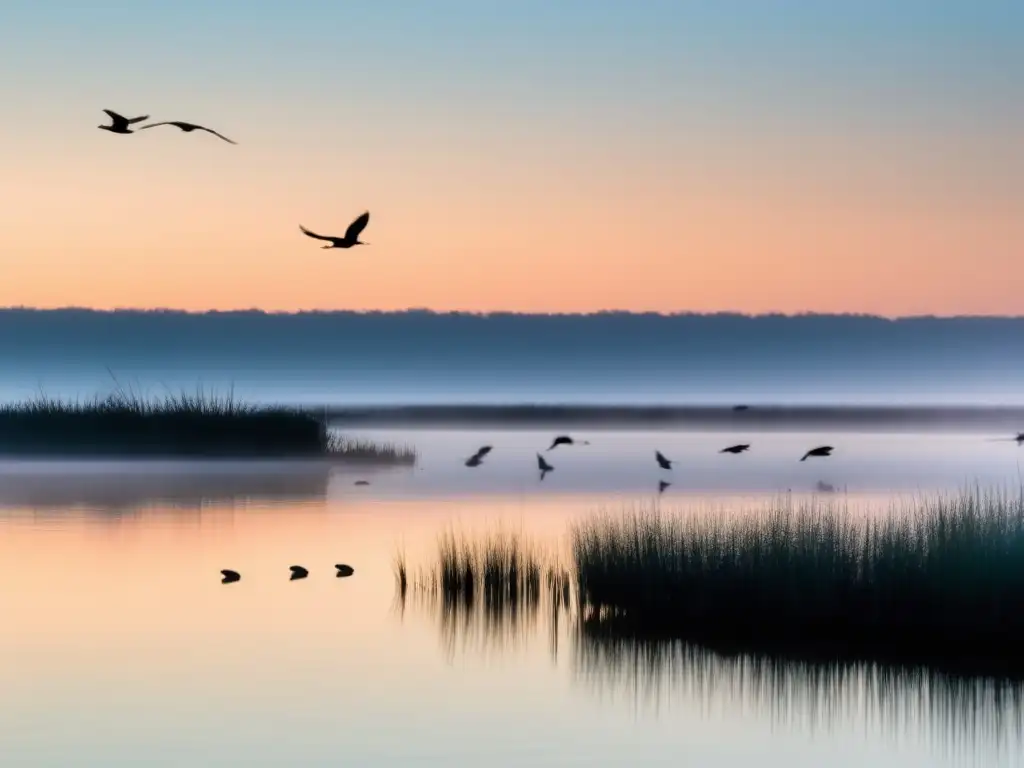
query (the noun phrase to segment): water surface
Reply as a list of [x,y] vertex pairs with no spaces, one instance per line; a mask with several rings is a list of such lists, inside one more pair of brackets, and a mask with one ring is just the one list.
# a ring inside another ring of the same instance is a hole
[[[813,494],[819,480],[844,491],[825,497],[870,508],[935,492],[954,492],[968,483],[1018,489],[1020,450],[1012,443],[987,442],[976,434],[884,435],[775,433],[753,437],[749,454],[718,455],[724,444],[749,441],[745,435],[580,431],[589,444],[547,451],[550,432],[382,430],[357,435],[415,443],[422,456],[418,467],[374,470],[274,462],[0,462],[0,738],[7,764],[22,766],[195,765],[679,765],[1015,765],[1021,760],[1019,707],[994,699],[997,689],[974,680],[956,686],[928,675],[866,669],[829,670],[722,657],[693,647],[589,643],[573,630],[571,618],[542,608],[498,635],[473,620],[446,623],[437,606],[411,595],[402,610],[396,600],[391,560],[403,549],[414,566],[426,562],[443,530],[519,529],[558,552],[570,522],[601,509],[660,504],[664,509],[733,511],[785,495]],[[798,462],[804,450],[827,441],[837,447],[833,458]],[[461,461],[485,442],[495,447],[483,466],[470,470]],[[540,482],[535,462],[539,449],[557,467]],[[654,448],[679,462],[671,473],[657,469]],[[221,567],[242,572],[239,584],[220,585]],[[309,567],[308,580],[288,582],[290,564]],[[352,563],[355,577],[335,579],[335,562]],[[662,477],[674,483],[659,497],[656,486]]]

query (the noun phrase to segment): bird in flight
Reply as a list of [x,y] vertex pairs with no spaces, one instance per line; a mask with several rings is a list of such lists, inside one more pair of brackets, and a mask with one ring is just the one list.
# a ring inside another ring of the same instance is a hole
[[[570,435],[560,435],[555,437],[551,445],[547,450],[549,451],[561,445],[573,445],[577,443]],[[582,442],[579,444],[588,445],[589,441],[580,441]]]
[[197,130],[201,130],[212,134],[229,143],[236,144],[238,143],[223,135],[216,131],[199,125],[181,121],[164,121],[143,126],[139,129],[146,129],[163,125],[169,125],[177,127],[187,133]]
[[301,566],[297,565],[293,565],[289,567],[291,572],[290,580],[295,580],[302,579],[307,577],[309,573],[307,569]]
[[222,569],[221,573],[223,577],[222,579],[222,583],[227,584],[236,582],[240,580],[240,575],[238,572],[228,569]]
[[821,446],[809,450],[799,461],[804,461],[809,457],[829,457],[834,449],[832,446]]
[[1024,444],[1024,432],[1018,432],[1015,437],[1005,438],[996,438],[991,441],[1011,441],[1016,442],[1019,446]]
[[102,109],[111,118],[111,125],[101,125],[97,127],[114,133],[125,134],[135,133],[128,126],[150,118],[148,115],[129,119],[109,109]]
[[543,480],[547,473],[554,470],[554,466],[550,465],[539,452],[537,456],[538,467],[540,471],[540,480]]
[[331,245],[323,246],[323,248],[349,248],[356,245],[362,245],[369,244],[358,240],[359,236],[368,224],[370,215],[368,210],[354,220],[348,227],[343,237],[337,237],[320,235],[313,232],[300,225],[300,230],[309,237],[330,242]]
[[465,466],[470,467],[476,467],[480,465],[484,457],[492,451],[492,446],[487,445],[483,446],[474,454],[465,461]]
[[750,444],[737,444],[724,448],[718,452],[725,453],[738,454],[744,452],[750,448]]
[[672,461],[666,458],[660,451],[656,450],[656,460],[658,464],[662,469],[671,470],[672,468]]
[[669,481],[659,480],[658,493],[661,494],[670,486],[673,484]]

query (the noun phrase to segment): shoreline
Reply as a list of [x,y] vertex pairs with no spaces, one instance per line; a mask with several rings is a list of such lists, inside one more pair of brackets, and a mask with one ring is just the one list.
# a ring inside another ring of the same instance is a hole
[[1008,438],[1024,430],[1024,406],[817,406],[751,405],[745,410],[734,410],[733,406],[656,405],[550,405],[511,404],[507,405],[414,405],[306,408],[309,412],[325,415],[333,428],[379,427],[422,428],[455,427],[496,427],[510,429],[552,428],[647,429],[688,429],[706,431],[799,431],[822,429],[872,432],[939,431],[992,432]]

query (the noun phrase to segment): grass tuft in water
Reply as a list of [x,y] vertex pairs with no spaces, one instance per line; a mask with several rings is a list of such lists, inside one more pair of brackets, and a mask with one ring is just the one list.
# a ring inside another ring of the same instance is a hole
[[85,401],[68,401],[41,396],[25,402],[0,405],[0,454],[66,456],[317,457],[405,464],[415,463],[416,455],[412,448],[344,438],[329,432],[325,419],[297,409],[249,404],[237,401],[232,394],[221,396],[202,392],[171,394],[153,400],[120,388],[112,394]]
[[578,599],[592,624],[649,637],[672,636],[720,647],[773,649],[802,656],[900,658],[952,667],[1024,670],[1020,639],[1024,634],[1024,496],[975,491],[923,500],[875,518],[854,515],[842,507],[818,500],[798,506],[784,500],[763,511],[737,516],[671,516],[653,510],[595,518],[576,524],[570,532]]

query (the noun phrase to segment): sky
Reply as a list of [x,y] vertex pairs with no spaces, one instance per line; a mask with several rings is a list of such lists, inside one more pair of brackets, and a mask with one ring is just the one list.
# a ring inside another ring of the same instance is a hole
[[[0,37],[0,94],[7,108],[0,126],[0,305],[218,309],[404,309],[569,312],[617,309],[641,311],[864,312],[883,314],[1024,314],[1024,4],[1016,0],[862,0],[850,4],[808,0],[539,0],[234,1],[198,0],[89,4],[74,0],[5,0]],[[239,142],[162,127],[123,137],[100,130],[104,107],[132,116],[204,123]],[[336,235],[367,208],[372,213],[363,248],[323,251],[297,227]]]

